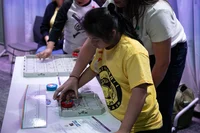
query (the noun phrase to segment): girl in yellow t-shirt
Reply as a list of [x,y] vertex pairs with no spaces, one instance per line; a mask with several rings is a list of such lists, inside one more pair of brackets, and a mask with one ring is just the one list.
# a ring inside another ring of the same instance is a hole
[[[86,69],[80,77],[77,77],[72,75],[70,76],[78,79],[78,86],[81,87],[93,78],[99,73],[100,81],[103,90],[107,105],[109,109],[111,114],[116,118],[122,122],[121,125],[116,133],[157,133],[159,128],[161,128],[162,124],[162,117],[159,111],[159,107],[156,98],[156,93],[152,78],[151,73],[148,54],[147,50],[143,47],[134,30],[131,26],[131,23],[121,15],[115,12],[115,8],[113,3],[106,8],[100,8],[94,9],[90,11],[85,15],[82,25],[91,41],[91,47],[95,47],[97,48],[95,56],[89,68]],[[72,88],[67,88],[62,85],[57,92],[61,92],[61,99],[65,92],[66,92]],[[58,93],[54,93],[54,97],[55,99]],[[77,96],[77,90],[73,90],[76,92]]]

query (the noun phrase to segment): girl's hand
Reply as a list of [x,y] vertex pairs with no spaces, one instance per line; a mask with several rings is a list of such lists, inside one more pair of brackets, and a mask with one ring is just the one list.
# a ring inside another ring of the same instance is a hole
[[73,77],[70,77],[66,82],[55,91],[53,98],[54,100],[58,100],[59,102],[63,102],[62,101],[71,99],[78,98],[78,79]]

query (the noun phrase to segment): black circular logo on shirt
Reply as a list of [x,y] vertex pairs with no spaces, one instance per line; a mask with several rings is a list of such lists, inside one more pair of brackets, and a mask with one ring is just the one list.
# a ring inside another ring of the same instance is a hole
[[115,110],[116,109],[121,105],[122,99],[122,92],[121,87],[115,79],[111,73],[107,66],[102,66],[100,69],[100,82],[103,89],[104,94],[108,108],[111,110]]

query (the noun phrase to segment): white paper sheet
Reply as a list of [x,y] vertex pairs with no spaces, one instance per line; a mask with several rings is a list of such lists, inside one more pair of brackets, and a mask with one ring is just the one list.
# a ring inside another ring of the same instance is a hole
[[58,123],[50,125],[51,133],[111,133],[111,129],[110,131],[109,127],[106,127],[106,125],[102,125],[103,123],[101,124],[94,119],[93,118],[89,118],[87,119],[81,119],[68,121],[67,120],[65,124]]

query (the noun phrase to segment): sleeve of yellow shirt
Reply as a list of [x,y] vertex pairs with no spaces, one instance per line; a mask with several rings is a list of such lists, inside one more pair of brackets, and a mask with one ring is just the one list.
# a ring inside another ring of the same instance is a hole
[[139,85],[146,83],[149,84],[153,84],[152,76],[150,68],[149,57],[143,53],[137,53],[139,54],[135,54],[131,56],[130,56],[126,63],[126,72],[128,80],[130,85],[130,89],[134,88]]

